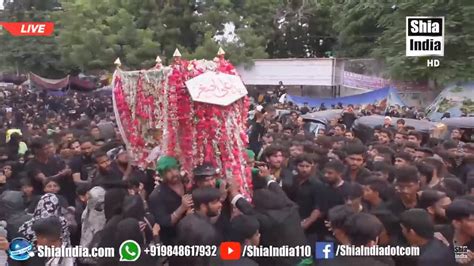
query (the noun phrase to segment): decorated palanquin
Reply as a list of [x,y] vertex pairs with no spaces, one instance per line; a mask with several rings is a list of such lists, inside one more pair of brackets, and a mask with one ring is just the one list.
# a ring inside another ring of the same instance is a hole
[[[119,128],[128,148],[132,153],[136,162],[145,166],[147,157],[153,148],[159,146],[163,154],[174,156],[179,159],[183,170],[191,172],[194,167],[204,162],[210,162],[220,169],[223,178],[233,180],[234,184],[239,185],[242,193],[248,197],[251,186],[251,170],[246,165],[247,156],[245,152],[248,141],[245,131],[249,104],[245,87],[232,64],[225,59],[222,52],[213,61],[203,60],[184,61],[177,51],[171,66],[162,66],[160,60],[153,69],[137,71],[123,71],[119,68],[115,71],[113,94],[115,111]],[[163,134],[154,134],[158,131]],[[158,135],[160,139],[154,139]]]

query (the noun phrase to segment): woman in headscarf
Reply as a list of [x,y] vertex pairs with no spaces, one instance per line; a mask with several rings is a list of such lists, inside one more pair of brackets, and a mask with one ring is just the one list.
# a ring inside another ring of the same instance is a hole
[[[114,246],[117,254],[121,244],[122,243],[127,240],[133,240],[137,242],[141,246],[141,250],[143,250],[149,246],[142,243],[142,232],[140,228],[140,223],[137,219],[133,218],[125,218],[117,224],[117,229],[113,235],[114,241]],[[157,257],[152,257],[142,253],[138,260],[133,262],[120,262],[120,265],[131,266],[141,265],[145,266],[152,265],[156,265]],[[111,265],[116,266],[118,262],[111,264],[101,264],[101,266]],[[118,260],[117,256],[115,259]]]
[[153,239],[153,232],[154,218],[150,213],[146,213],[143,201],[141,197],[137,195],[132,195],[126,197],[123,203],[123,211],[122,213],[124,218],[133,218],[139,221],[140,229],[142,235],[140,243],[147,245],[151,243]]
[[104,211],[107,222],[114,216],[122,213],[122,207],[125,196],[126,198],[127,192],[125,189],[117,188],[111,188],[113,189],[108,189],[105,196],[104,205]]
[[[100,243],[94,243],[94,236],[100,231],[104,228],[106,221],[104,210],[105,190],[101,187],[97,186],[88,191],[88,196],[87,205],[82,215],[82,231],[81,236],[80,245],[84,247],[93,247]],[[92,261],[84,259],[83,262],[86,263],[93,263],[96,261],[92,260]]]
[[101,187],[97,186],[88,191],[88,196],[87,205],[82,215],[82,223],[81,246],[87,247],[91,242],[94,236],[98,231],[102,230],[106,222],[105,214],[104,209],[104,203],[106,191]]
[[31,242],[36,242],[36,236],[32,228],[33,225],[37,220],[53,216],[59,217],[62,227],[62,232],[61,237],[63,245],[70,246],[70,234],[67,219],[62,215],[61,209],[58,198],[55,194],[47,193],[41,197],[37,205],[33,214],[33,218],[26,222],[20,227],[19,231],[25,238]]
[[22,192],[18,191],[4,191],[0,196],[0,220],[5,220],[7,223],[8,240],[12,240],[14,238],[22,236],[18,231],[21,225],[30,219],[31,217],[30,215],[26,214]]
[[[100,234],[101,236],[99,242],[99,247],[114,247],[115,242],[112,236],[117,232],[117,226],[120,221],[123,220],[122,210],[122,206],[127,193],[126,189],[117,188],[113,188],[107,190],[105,194],[104,203],[104,212],[106,220],[106,224]],[[107,258],[98,258],[98,265],[114,265],[114,258]]]

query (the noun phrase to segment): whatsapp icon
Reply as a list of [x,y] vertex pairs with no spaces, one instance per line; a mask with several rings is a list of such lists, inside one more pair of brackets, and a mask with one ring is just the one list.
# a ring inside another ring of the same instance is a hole
[[134,262],[135,261],[139,258],[141,253],[141,249],[139,245],[136,241],[132,240],[125,240],[120,246],[119,251],[120,257],[120,261]]

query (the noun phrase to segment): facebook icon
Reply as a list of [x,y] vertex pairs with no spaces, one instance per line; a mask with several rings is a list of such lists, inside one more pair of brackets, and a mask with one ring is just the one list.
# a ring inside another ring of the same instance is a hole
[[334,243],[330,242],[316,242],[316,259],[333,259],[334,257]]

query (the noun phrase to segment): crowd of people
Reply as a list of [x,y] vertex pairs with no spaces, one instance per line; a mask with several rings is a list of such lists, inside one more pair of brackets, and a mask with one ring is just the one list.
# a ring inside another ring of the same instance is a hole
[[[179,158],[161,155],[153,167],[143,168],[134,165],[131,154],[125,149],[118,130],[105,126],[115,123],[110,96],[71,93],[61,98],[18,89],[2,100],[0,122],[3,142],[0,149],[0,219],[6,222],[5,230],[0,230],[0,249],[8,250],[8,242],[17,237],[23,237],[37,245],[56,246],[111,247],[117,249],[124,240],[135,240],[142,248],[161,243],[168,245],[218,245],[224,241],[236,241],[243,245],[284,246],[314,245],[316,241],[330,241],[337,245],[380,246],[415,246],[420,248],[420,257],[339,257],[329,260],[317,260],[313,258],[242,258],[236,261],[225,261],[215,257],[176,257],[158,258],[142,254],[137,262],[119,262],[119,255],[114,258],[48,259],[34,257],[25,262],[9,261],[10,265],[291,265],[386,265],[449,266],[474,264],[474,145],[461,141],[463,130],[453,130],[449,139],[423,138],[421,133],[404,126],[402,118],[396,128],[385,122],[368,138],[361,138],[351,128],[353,107],[347,106],[339,122],[314,135],[308,131],[300,114],[306,110],[293,111],[285,121],[276,116],[274,103],[256,107],[249,120],[249,149],[245,151],[248,166],[252,168],[253,191],[251,201],[239,194],[238,185],[220,177],[223,170],[205,162],[190,173],[181,172]],[[468,249],[464,256],[455,256],[456,246]]]

